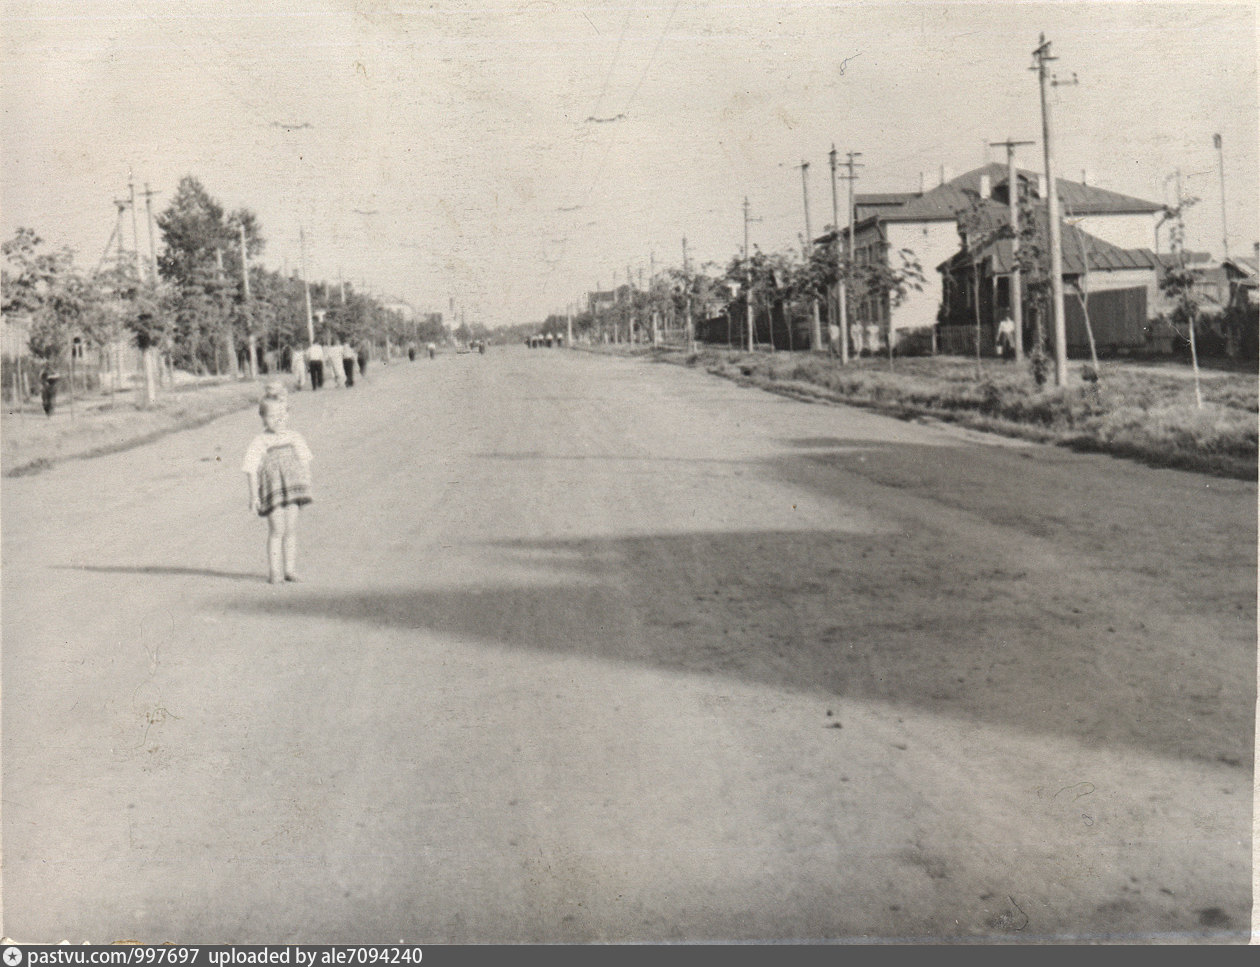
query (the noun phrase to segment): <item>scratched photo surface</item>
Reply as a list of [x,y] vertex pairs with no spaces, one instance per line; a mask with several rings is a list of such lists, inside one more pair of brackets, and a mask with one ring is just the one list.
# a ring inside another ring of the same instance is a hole
[[[1125,351],[1044,361],[1062,396],[1092,378],[1095,405],[1140,371],[1196,407],[1196,440],[1241,418],[1252,474],[1166,465],[848,405],[803,385],[826,359],[832,394],[857,393],[854,372],[878,372],[889,387],[953,356],[978,400],[1016,373],[1053,312],[996,328],[1018,266],[1005,221],[1013,183],[1031,212],[1058,198],[1069,334],[1132,292],[1153,320],[1164,274],[1195,263],[1221,282],[1195,305],[1220,312],[1255,297],[1260,182],[1254,3],[884,3],[297,0],[4,0],[0,235],[4,236],[0,890],[3,936],[25,942],[157,943],[1246,942],[1252,930],[1256,634],[1255,325],[1194,349],[1141,315]],[[842,311],[860,322],[840,337],[834,265],[888,269]],[[1018,364],[992,347],[1019,335]]]

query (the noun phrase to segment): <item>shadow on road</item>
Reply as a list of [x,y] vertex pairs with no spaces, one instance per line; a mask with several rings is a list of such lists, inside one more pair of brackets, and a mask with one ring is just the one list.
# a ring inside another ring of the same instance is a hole
[[78,565],[55,565],[54,570],[75,570],[102,573],[116,573],[148,575],[185,576],[205,577],[242,581],[261,582],[265,579],[259,572],[238,572],[207,568],[150,565],[146,566]]
[[849,696],[1081,741],[1250,767],[1255,654],[1219,641],[1209,661],[1188,660],[1175,636],[1150,634],[1144,621],[1093,602],[1088,584],[1068,582],[1029,599],[1026,574],[987,559],[959,557],[955,545],[926,538],[910,551],[886,535],[771,531],[647,536],[617,540],[523,541],[494,545],[495,556],[532,563],[548,586],[509,584],[395,591],[302,589],[301,595],[239,598],[228,605],[244,612],[348,621],[521,649],[572,655],[817,692],[833,700]]

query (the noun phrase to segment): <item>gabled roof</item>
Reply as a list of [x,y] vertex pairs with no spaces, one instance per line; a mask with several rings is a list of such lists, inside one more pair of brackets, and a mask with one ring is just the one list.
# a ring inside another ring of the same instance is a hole
[[[1148,249],[1124,249],[1089,234],[1067,223],[1061,223],[1062,270],[1064,275],[1079,275],[1085,272],[1085,257],[1087,252],[1090,271],[1113,271],[1131,269],[1159,269],[1162,260]],[[938,267],[942,271],[952,272],[967,268],[979,262],[991,260],[992,272],[997,275],[1009,274],[1015,267],[1011,238],[999,238],[977,250],[961,251]]]
[[1258,260],[1254,257],[1231,257],[1223,261],[1224,265],[1232,268],[1244,277],[1244,281],[1248,281],[1255,282],[1258,275]]
[[[968,172],[924,193],[898,208],[881,212],[880,217],[887,221],[952,221],[959,210],[969,207],[973,195],[979,194],[983,175],[989,177],[991,190],[1007,182],[1007,167],[996,162]],[[1078,216],[1097,214],[1149,214],[1164,211],[1164,205],[1139,199],[1093,186],[1056,178],[1061,212]],[[1020,169],[1016,176],[1035,184],[1038,173]]]
[[859,206],[869,206],[902,205],[920,196],[921,192],[898,192],[896,193],[859,193],[854,196],[854,205]]

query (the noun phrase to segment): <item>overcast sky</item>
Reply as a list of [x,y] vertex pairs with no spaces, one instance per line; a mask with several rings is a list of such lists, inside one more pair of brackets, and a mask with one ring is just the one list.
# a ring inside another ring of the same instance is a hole
[[[1042,169],[1040,108],[1031,54],[1042,32],[1052,43],[1058,77],[1080,82],[1051,92],[1057,173],[1153,201],[1174,201],[1171,175],[1181,167],[1186,194],[1200,196],[1187,221],[1191,247],[1223,254],[1222,195],[1213,134],[1222,135],[1230,253],[1251,255],[1257,237],[1258,124],[1255,3],[854,3],[666,0],[577,3],[498,0],[189,0],[3,0],[3,172],[0,225],[6,238],[21,224],[76,250],[82,267],[95,267],[110,236],[130,172],[166,206],[181,175],[194,174],[227,208],[249,207],[260,215],[270,268],[299,265],[299,227],[305,228],[311,278],[346,279],[427,310],[446,310],[449,298],[473,321],[492,326],[538,319],[634,273],[681,263],[684,235],[693,260],[727,262],[742,246],[744,196],[751,202],[753,242],[768,251],[798,245],[804,224],[800,162],[808,160],[812,229],[818,235],[832,220],[829,149],[861,152],[858,192],[911,190],[983,164],[988,140],[1037,140],[1018,155],[1022,167]],[[141,248],[148,250],[141,204]]]

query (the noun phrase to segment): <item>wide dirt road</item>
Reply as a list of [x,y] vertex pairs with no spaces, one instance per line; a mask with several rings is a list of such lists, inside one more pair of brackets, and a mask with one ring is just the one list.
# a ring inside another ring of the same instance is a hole
[[264,523],[248,514],[240,457],[260,421],[251,411],[130,451],[3,483],[3,932],[20,940],[228,942],[600,941],[962,937],[1244,939],[1250,922],[1252,753],[1256,671],[1256,486],[1020,444],[780,398],[676,367],[571,352],[501,348],[370,368],[366,385],[293,396],[293,421],[316,453],[317,502],[302,517],[302,585],[265,584]]

